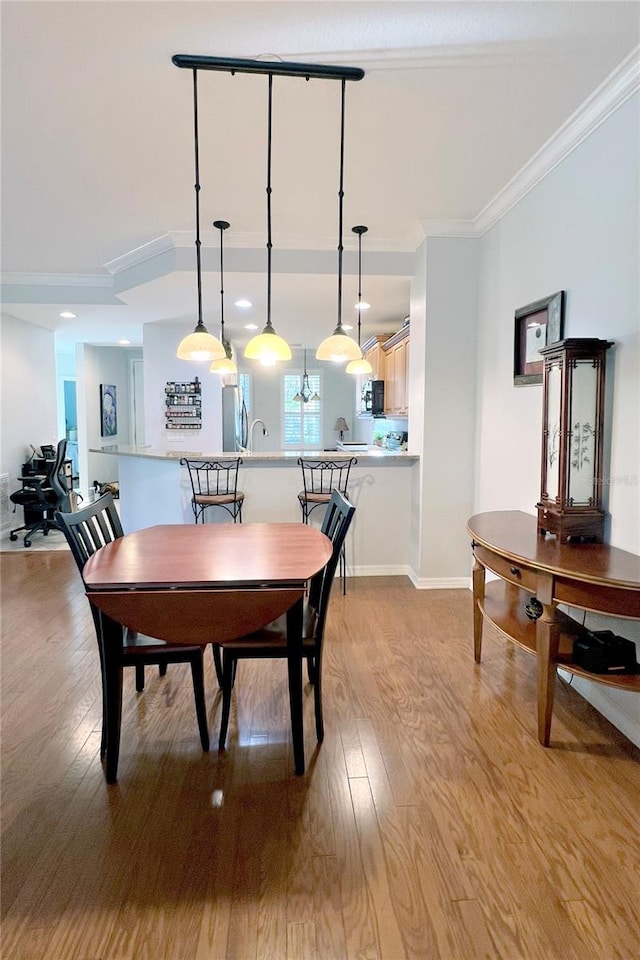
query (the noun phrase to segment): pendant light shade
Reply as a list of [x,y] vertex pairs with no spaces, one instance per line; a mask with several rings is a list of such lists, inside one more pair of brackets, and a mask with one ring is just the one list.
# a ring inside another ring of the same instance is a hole
[[262,332],[251,339],[245,348],[244,355],[247,359],[255,359],[265,366],[271,366],[277,362],[290,360],[292,356],[291,350],[287,342],[281,337],[276,334],[271,322],[271,277],[272,273],[271,262],[272,243],[271,230],[271,167],[272,145],[272,126],[273,76],[269,74],[268,81],[267,185],[266,191],[267,199],[267,322]]
[[321,342],[316,352],[316,359],[343,363],[348,361],[362,359],[362,354],[359,346],[352,338],[348,336],[342,325],[342,292],[343,220],[344,145],[345,137],[345,104],[346,82],[343,78],[341,85],[340,157],[339,189],[338,193],[339,207],[338,256],[338,308],[337,325],[332,335]]
[[225,354],[223,358],[215,360],[210,367],[210,371],[222,375],[237,374],[237,367],[232,358],[229,341],[225,339],[224,328],[224,300],[223,241],[224,231],[230,227],[229,222],[222,220],[217,220],[213,222],[213,226],[220,231],[220,280],[221,286],[220,290],[221,300],[221,340]]
[[332,335],[321,342],[316,351],[316,359],[321,360],[332,361],[336,363],[343,363],[349,361],[356,361],[362,358],[362,353],[357,343],[350,337],[346,333],[341,325],[337,326]]
[[202,290],[199,193],[200,193],[199,172],[198,104],[197,85],[197,70],[193,69],[194,135],[196,235],[195,241],[196,251],[197,300],[198,319],[194,332],[183,339],[177,347],[177,359],[205,362],[211,362],[225,357],[225,351],[222,343],[207,330],[202,320]]
[[[364,225],[357,225],[352,228],[352,232],[356,233],[358,237],[358,302],[356,306],[358,313],[358,343],[359,347],[361,343],[361,313],[364,306],[362,302],[362,270],[361,266],[362,260],[362,235],[369,229]],[[363,357],[360,359],[350,361],[347,365],[346,372],[350,374],[366,376],[372,374],[373,369],[369,361]]]

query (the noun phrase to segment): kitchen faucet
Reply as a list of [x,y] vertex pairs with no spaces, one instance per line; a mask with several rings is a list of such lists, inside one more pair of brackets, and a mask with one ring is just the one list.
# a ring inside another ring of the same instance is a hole
[[249,429],[248,438],[248,451],[249,453],[253,452],[253,433],[255,425],[262,424],[262,433],[265,437],[269,435],[266,425],[262,419],[257,418],[252,421]]

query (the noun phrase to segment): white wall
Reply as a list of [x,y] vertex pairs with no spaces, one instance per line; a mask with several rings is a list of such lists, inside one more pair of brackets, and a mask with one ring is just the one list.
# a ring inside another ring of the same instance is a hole
[[[222,445],[221,376],[209,372],[209,363],[198,363],[176,359],[176,349],[181,339],[189,332],[183,324],[148,323],[143,326],[145,432],[145,444],[153,448],[203,452],[220,452]],[[193,381],[197,377],[202,383],[202,427],[198,430],[167,430],[165,426],[165,386],[168,381]]]
[[[130,376],[128,352],[120,347],[95,346],[81,344],[77,346],[76,363],[78,410],[78,433],[80,460],[81,489],[88,490],[95,479],[101,482],[118,480],[116,458],[97,453],[90,453],[89,449],[108,444],[128,444],[130,440]],[[117,387],[117,435],[110,437],[101,437],[101,401],[100,384],[111,384]]]
[[[469,575],[469,545],[464,523],[472,511],[475,432],[475,392],[476,328],[479,248],[477,239],[427,238],[423,265],[425,306],[421,309],[415,300],[422,285],[417,281],[412,296],[410,367],[411,384],[409,433],[411,450],[420,450],[422,475],[419,541],[416,545],[419,578],[424,584],[433,586],[464,581]],[[416,389],[423,389],[422,397],[416,396]]]
[[10,492],[19,487],[14,478],[20,474],[22,464],[28,456],[29,444],[55,444],[59,440],[57,423],[55,345],[54,333],[4,314],[1,318],[1,410],[0,472],[10,474]]
[[[611,453],[608,475],[611,544],[635,553],[640,552],[640,320],[638,279],[639,253],[639,95],[635,95],[613,114],[484,236],[482,243],[476,432],[478,440],[474,511],[517,509],[533,514],[539,497],[542,385],[513,387],[513,329],[515,309],[563,288],[567,293],[565,336],[606,338],[615,342],[609,366]],[[577,680],[573,684],[640,745],[640,697]],[[623,620],[611,628],[640,640],[640,624]]]

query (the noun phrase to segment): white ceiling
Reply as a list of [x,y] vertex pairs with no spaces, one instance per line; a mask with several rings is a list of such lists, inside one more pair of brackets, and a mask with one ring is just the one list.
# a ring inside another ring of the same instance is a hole
[[[396,328],[408,312],[411,259],[425,221],[472,222],[638,43],[640,5],[636,2],[322,2],[154,2],[12,2],[2,2],[2,258],[4,312],[58,331],[61,340],[111,344],[122,336],[141,343],[143,322],[195,322],[193,123],[191,73],[170,64],[174,53],[349,64],[365,69],[365,79],[347,85],[344,221],[345,237],[344,320],[352,319],[357,286],[354,223],[369,225],[363,244],[363,295],[373,306],[363,317],[363,334]],[[338,211],[339,82],[274,78],[273,213],[273,321],[279,334],[310,347],[335,326]],[[218,238],[210,223],[223,217],[232,223],[225,236],[225,314],[228,335],[240,346],[247,316],[232,304],[241,295],[254,301],[253,318],[262,326],[265,319],[266,77],[200,72],[200,163],[205,322],[215,331],[219,320]],[[78,314],[78,321],[62,321],[57,314],[66,307]]]

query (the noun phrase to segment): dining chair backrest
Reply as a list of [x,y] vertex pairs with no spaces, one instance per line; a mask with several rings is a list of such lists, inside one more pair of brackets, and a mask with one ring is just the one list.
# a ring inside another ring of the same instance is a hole
[[334,489],[323,519],[321,530],[332,541],[332,554],[324,569],[312,578],[309,586],[308,605],[316,611],[315,637],[322,639],[329,600],[337,566],[344,543],[347,534],[355,513],[355,508],[339,491]]
[[182,457],[180,463],[187,466],[194,496],[217,496],[236,495],[237,491],[238,470],[242,460],[238,457],[210,460],[194,460]]
[[356,457],[326,460],[299,458],[298,462],[302,469],[304,489],[304,497],[309,498],[319,495],[330,495],[334,489],[339,491],[344,497],[348,496],[348,488],[349,476],[352,465],[356,463]]
[[66,513],[57,511],[56,520],[65,536],[81,574],[88,558],[104,545],[125,535],[111,494],[105,494],[93,503],[75,512]]

